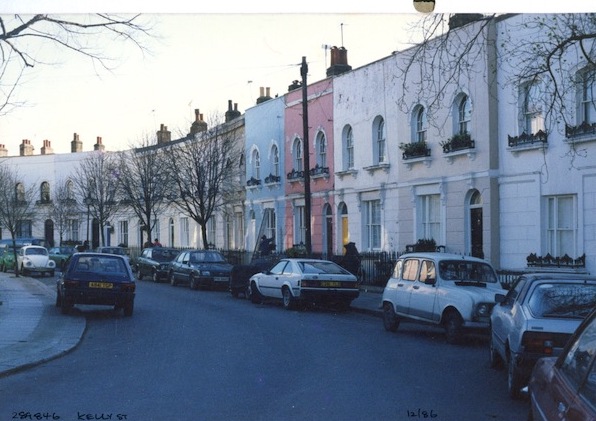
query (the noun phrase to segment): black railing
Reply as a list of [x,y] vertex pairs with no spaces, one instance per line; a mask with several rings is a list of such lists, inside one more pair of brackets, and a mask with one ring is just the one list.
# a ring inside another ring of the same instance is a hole
[[583,122],[581,125],[575,126],[565,125],[565,134],[566,138],[572,138],[581,136],[586,135],[596,135],[596,123],[591,124],[587,122]]
[[546,144],[548,136],[547,132],[540,130],[536,133],[528,134],[525,132],[518,136],[512,136],[508,135],[508,147],[515,147],[528,145],[532,145],[536,143]]

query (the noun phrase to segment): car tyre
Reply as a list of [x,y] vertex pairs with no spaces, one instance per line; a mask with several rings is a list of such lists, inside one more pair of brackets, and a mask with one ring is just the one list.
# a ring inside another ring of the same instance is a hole
[[252,303],[255,304],[259,304],[263,302],[263,297],[261,293],[259,291],[257,287],[255,282],[252,282],[250,286],[250,298]]
[[158,283],[159,282],[159,278],[157,272],[157,270],[153,269],[152,272],[152,280],[154,283]]
[[130,317],[133,315],[134,307],[134,302],[132,299],[131,301],[125,304],[123,308],[123,313],[125,317]]
[[58,291],[56,294],[56,297],[55,306],[59,308],[61,307],[61,297]]
[[396,332],[399,326],[399,320],[394,310],[393,305],[389,302],[383,302],[383,322],[385,330],[392,332]]
[[169,279],[169,281],[172,286],[176,286],[177,284],[174,273],[172,272],[170,272],[168,277]]
[[282,292],[283,304],[284,308],[288,310],[292,310],[296,308],[296,301],[291,292],[289,288],[290,287],[285,286],[283,287],[282,288]]
[[198,289],[198,288],[194,275],[191,274],[189,278],[189,285],[191,290],[194,290]]
[[503,361],[500,355],[496,349],[494,345],[494,339],[492,331],[490,332],[489,345],[489,367],[495,369],[499,369],[503,367]]
[[462,338],[463,334],[463,320],[461,316],[455,311],[450,311],[446,316],[444,325],[446,333],[446,339],[449,344],[456,344],[460,342]]
[[24,267],[24,265],[21,265],[21,269],[20,271],[23,276],[27,276],[27,272]]
[[143,277],[142,271],[138,268],[137,269],[137,280],[142,281]]
[[510,353],[508,364],[508,377],[507,382],[508,390],[509,394],[512,399],[517,400],[521,398],[522,394],[521,390],[523,386],[523,382],[521,374],[517,368],[516,368],[513,355]]

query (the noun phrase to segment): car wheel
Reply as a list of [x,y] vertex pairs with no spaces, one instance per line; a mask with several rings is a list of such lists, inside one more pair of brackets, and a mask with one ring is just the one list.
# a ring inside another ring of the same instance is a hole
[[517,368],[515,364],[513,355],[510,353],[508,364],[508,382],[507,382],[509,394],[511,398],[516,400],[521,398],[522,394],[521,390],[523,386],[523,380],[521,374]]
[[249,285],[248,285],[244,288],[243,292],[245,299],[250,299],[251,295],[251,289]]
[[498,369],[502,368],[503,364],[503,361],[501,357],[496,349],[494,345],[494,339],[492,331],[490,332],[489,345],[489,367],[491,368]]
[[61,297],[59,292],[57,290],[56,297],[55,306],[59,308],[60,306],[61,308]]
[[24,265],[21,265],[21,273],[24,277],[25,276],[27,275],[27,271],[25,270]]
[[157,270],[153,269],[152,274],[152,280],[154,283],[158,283],[159,282],[159,278],[157,272]]
[[62,299],[61,302],[61,313],[64,314],[68,314],[71,310],[73,306],[73,304],[64,299]]
[[195,281],[194,275],[191,274],[189,278],[189,283],[191,291],[192,290],[196,290],[197,288],[196,279]]
[[137,269],[137,280],[142,281],[143,277],[142,271],[138,268]]
[[388,331],[392,332],[396,332],[399,326],[399,320],[396,315],[393,306],[390,302],[383,302],[383,320],[384,328]]
[[462,317],[455,311],[450,311],[446,316],[444,324],[446,335],[447,342],[450,344],[456,344],[460,342],[462,338],[463,334],[463,328],[462,330],[463,322]]
[[125,317],[131,317],[133,313],[134,307],[134,301],[131,300],[131,301],[125,304],[123,309],[123,313]]
[[263,297],[261,293],[259,291],[257,287],[255,282],[252,282],[250,286],[250,294],[251,302],[255,304],[259,304],[263,302]]
[[169,276],[169,281],[172,286],[176,286],[177,284],[175,277],[173,272],[170,272],[168,278]]
[[282,292],[283,304],[284,308],[288,310],[292,310],[296,308],[296,301],[292,294],[290,290],[287,286],[282,287]]

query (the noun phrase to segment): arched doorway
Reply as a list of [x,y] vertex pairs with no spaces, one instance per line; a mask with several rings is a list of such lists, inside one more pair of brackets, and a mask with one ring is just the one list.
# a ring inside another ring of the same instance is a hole
[[323,248],[326,258],[330,258],[333,254],[333,231],[332,212],[330,204],[325,204],[323,211],[324,224],[323,235]]
[[472,256],[482,258],[484,258],[483,243],[483,221],[482,198],[481,194],[476,190],[471,195],[469,203],[470,243],[470,249]]
[[47,247],[53,247],[54,245],[54,224],[52,220],[51,219],[47,219],[44,224],[44,237],[46,244]]
[[348,211],[347,207],[345,203],[341,203],[339,207],[339,213],[341,220],[341,228],[342,253],[343,251],[343,246],[348,243],[350,239],[348,227]]

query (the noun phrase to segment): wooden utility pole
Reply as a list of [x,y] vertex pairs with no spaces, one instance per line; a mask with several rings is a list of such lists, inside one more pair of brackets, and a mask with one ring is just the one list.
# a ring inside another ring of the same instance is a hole
[[311,203],[310,180],[309,138],[308,134],[309,130],[308,123],[308,105],[307,82],[307,76],[308,68],[305,55],[302,58],[301,70],[302,82],[302,99],[303,121],[303,151],[304,157],[303,161],[304,165],[304,196],[305,204],[304,208],[305,242],[306,252],[310,258],[312,252],[311,231]]

